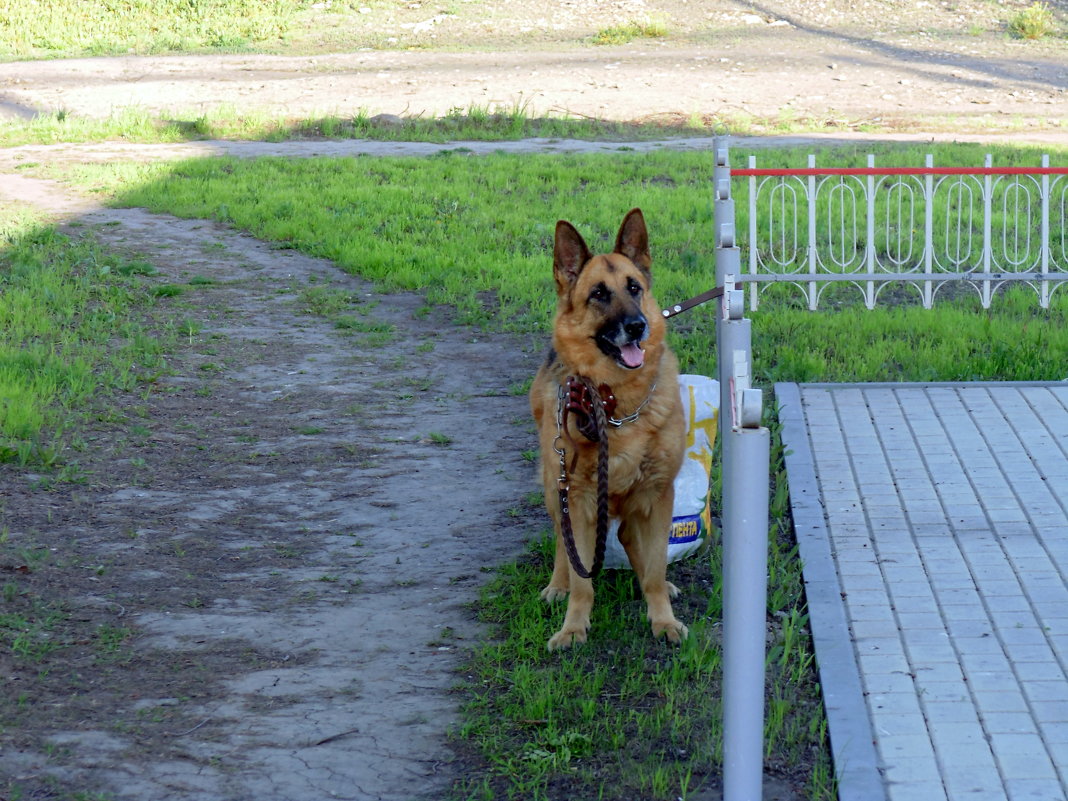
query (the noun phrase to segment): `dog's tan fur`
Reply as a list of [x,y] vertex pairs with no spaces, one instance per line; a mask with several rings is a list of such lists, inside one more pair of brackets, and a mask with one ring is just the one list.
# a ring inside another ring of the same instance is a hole
[[[531,408],[538,427],[546,503],[556,531],[556,550],[552,578],[540,595],[549,602],[569,597],[563,627],[547,641],[550,650],[586,641],[594,595],[592,580],[579,577],[571,567],[562,543],[558,486],[560,463],[553,445],[565,447],[570,479],[570,511],[577,550],[587,570],[593,563],[595,546],[597,445],[584,438],[569,419],[570,434],[558,439],[558,389],[569,375],[584,376],[596,385],[609,384],[618,402],[615,418],[629,415],[649,399],[636,420],[609,430],[609,512],[621,521],[619,536],[645,596],[653,634],[677,642],[686,637],[688,629],[674,617],[670,600],[679,591],[666,580],[667,549],[674,494],[673,484],[685,451],[685,425],[679,393],[677,359],[665,343],[666,323],[651,291],[651,265],[645,221],[639,209],[634,209],[623,219],[613,253],[593,255],[575,228],[563,220],[557,223],[554,250],[554,271],[558,300],[550,356],[535,376],[530,393]],[[629,367],[598,346],[598,333],[617,319],[646,321],[646,338],[640,342],[645,358],[639,367]]]

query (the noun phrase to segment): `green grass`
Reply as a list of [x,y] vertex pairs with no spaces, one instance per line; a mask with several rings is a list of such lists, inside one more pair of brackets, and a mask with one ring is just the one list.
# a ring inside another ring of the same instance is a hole
[[286,34],[292,25],[295,13],[310,3],[305,0],[123,0],[50,0],[46,3],[23,0],[0,0],[0,56],[23,58],[140,53],[184,52],[210,50],[238,50],[278,39]]
[[[454,306],[461,322],[543,338],[554,306],[550,265],[553,227],[558,217],[573,221],[597,250],[608,246],[626,209],[641,204],[651,228],[656,295],[665,303],[707,289],[713,270],[710,155],[678,153],[639,154],[623,151],[591,156],[479,156],[454,153],[425,159],[201,160],[175,165],[112,165],[74,169],[71,178],[124,204],[223,221],[288,247],[326,257],[388,289],[425,290],[430,301]],[[462,798],[676,798],[715,782],[720,770],[719,548],[671,569],[672,578],[684,591],[676,612],[691,628],[691,638],[678,650],[653,641],[642,618],[642,603],[628,574],[609,574],[600,582],[590,643],[570,653],[547,655],[544,644],[563,613],[536,598],[549,573],[549,544],[542,538],[527,557],[503,568],[478,605],[496,635],[471,659],[464,688],[468,702],[455,742],[472,750],[469,776],[455,794]],[[798,297],[772,295],[753,316],[756,376],[764,387],[777,380],[866,381],[876,380],[1063,379],[1068,348],[1068,295],[1058,291],[1053,309],[1041,311],[1029,289],[998,295],[989,312],[967,297],[940,303],[933,312],[903,303],[869,312],[843,297],[816,314],[802,309]],[[771,531],[767,712],[768,766],[818,800],[833,797],[833,782],[801,588],[800,569],[791,536],[781,449],[777,437],[770,485]],[[715,374],[712,311],[703,307],[673,321],[671,340],[686,371]],[[299,295],[303,309],[335,319],[354,313],[353,297],[313,285]],[[984,147],[931,147],[938,165],[981,164]],[[877,148],[878,164],[922,165],[924,148]],[[1038,164],[1036,150],[993,148],[995,164]],[[821,152],[820,164],[863,164],[862,151],[849,149]],[[763,166],[804,164],[802,152],[760,153]],[[744,210],[745,185],[735,191]]]
[[103,251],[89,238],[74,241],[16,207],[0,207],[0,460],[47,466],[58,465],[69,456],[70,434],[91,400],[107,392],[135,387],[140,368],[153,366],[159,363],[162,342],[139,323],[137,310],[153,301],[141,282],[139,266]]
[[299,119],[221,107],[209,113],[169,112],[164,119],[137,109],[125,109],[101,120],[85,118],[63,112],[36,116],[29,120],[0,122],[0,146],[117,140],[140,143],[166,143],[212,139],[279,141],[295,139],[366,139],[380,141],[500,141],[534,137],[629,141],[669,136],[707,133],[710,128],[699,119],[688,124],[632,124],[564,115],[533,118],[521,103],[498,107],[471,106],[454,109],[439,118],[404,117],[399,124],[382,121],[362,111],[349,115],[325,114]]
[[[83,118],[63,111],[39,115],[27,120],[0,121],[0,147],[33,144],[76,143],[115,140],[136,143],[171,143],[212,139],[280,142],[290,140],[353,139],[380,141],[419,141],[440,143],[462,141],[513,141],[525,138],[570,139],[616,142],[710,135],[723,125],[736,135],[851,130],[856,126],[846,119],[798,115],[788,110],[763,118],[740,112],[722,115],[670,115],[640,122],[621,122],[562,114],[534,118],[523,104],[504,106],[472,106],[454,109],[440,117],[403,117],[399,123],[379,120],[363,111],[344,116],[333,113],[294,118],[220,107],[209,112],[172,110],[160,118],[140,109],[124,109],[104,119]],[[927,130],[975,130],[991,132],[1020,129],[1024,123],[1019,118],[965,117],[930,115],[922,121]],[[864,131],[895,130],[901,126],[892,119],[885,124],[860,126]],[[1043,128],[1064,128],[1068,122],[1052,119],[1042,121]],[[916,128],[912,119],[907,130]]]

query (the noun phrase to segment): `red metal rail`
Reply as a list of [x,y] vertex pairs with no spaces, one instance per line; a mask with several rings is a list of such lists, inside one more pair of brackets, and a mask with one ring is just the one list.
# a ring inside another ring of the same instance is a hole
[[906,175],[916,176],[933,175],[1068,175],[1068,167],[983,167],[961,168],[939,167],[895,168],[841,168],[817,167],[815,168],[731,168],[731,177],[764,176],[861,176]]

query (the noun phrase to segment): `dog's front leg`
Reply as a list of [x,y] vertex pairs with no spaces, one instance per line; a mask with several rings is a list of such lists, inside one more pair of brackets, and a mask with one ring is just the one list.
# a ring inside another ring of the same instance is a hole
[[[551,587],[555,584],[558,570],[562,564],[567,575],[567,585],[570,590],[564,621],[560,630],[549,639],[547,646],[550,651],[569,647],[573,644],[586,642],[594,596],[592,579],[580,577],[571,566],[562,543],[562,537],[558,534],[556,562],[554,566],[554,578]],[[593,565],[595,546],[595,518],[592,511],[576,504],[572,508],[572,520],[576,549],[584,566],[588,568]]]
[[[571,570],[571,588],[563,625],[548,641],[547,646],[550,651],[569,647],[573,644],[586,642],[594,596],[592,580],[580,577]],[[592,549],[590,554],[584,557],[584,563],[587,559],[592,560]]]

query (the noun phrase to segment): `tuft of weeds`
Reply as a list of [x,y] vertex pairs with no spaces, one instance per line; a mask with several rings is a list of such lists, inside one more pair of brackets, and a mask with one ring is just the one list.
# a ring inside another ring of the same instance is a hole
[[1019,11],[1011,17],[1008,23],[1008,27],[1011,34],[1019,38],[1030,40],[1042,39],[1053,32],[1055,26],[1053,12],[1048,3],[1035,1],[1029,6]]
[[645,20],[633,20],[617,26],[611,26],[600,30],[592,37],[591,42],[595,45],[609,46],[626,44],[640,38],[664,38],[668,32],[667,26],[663,21]]

